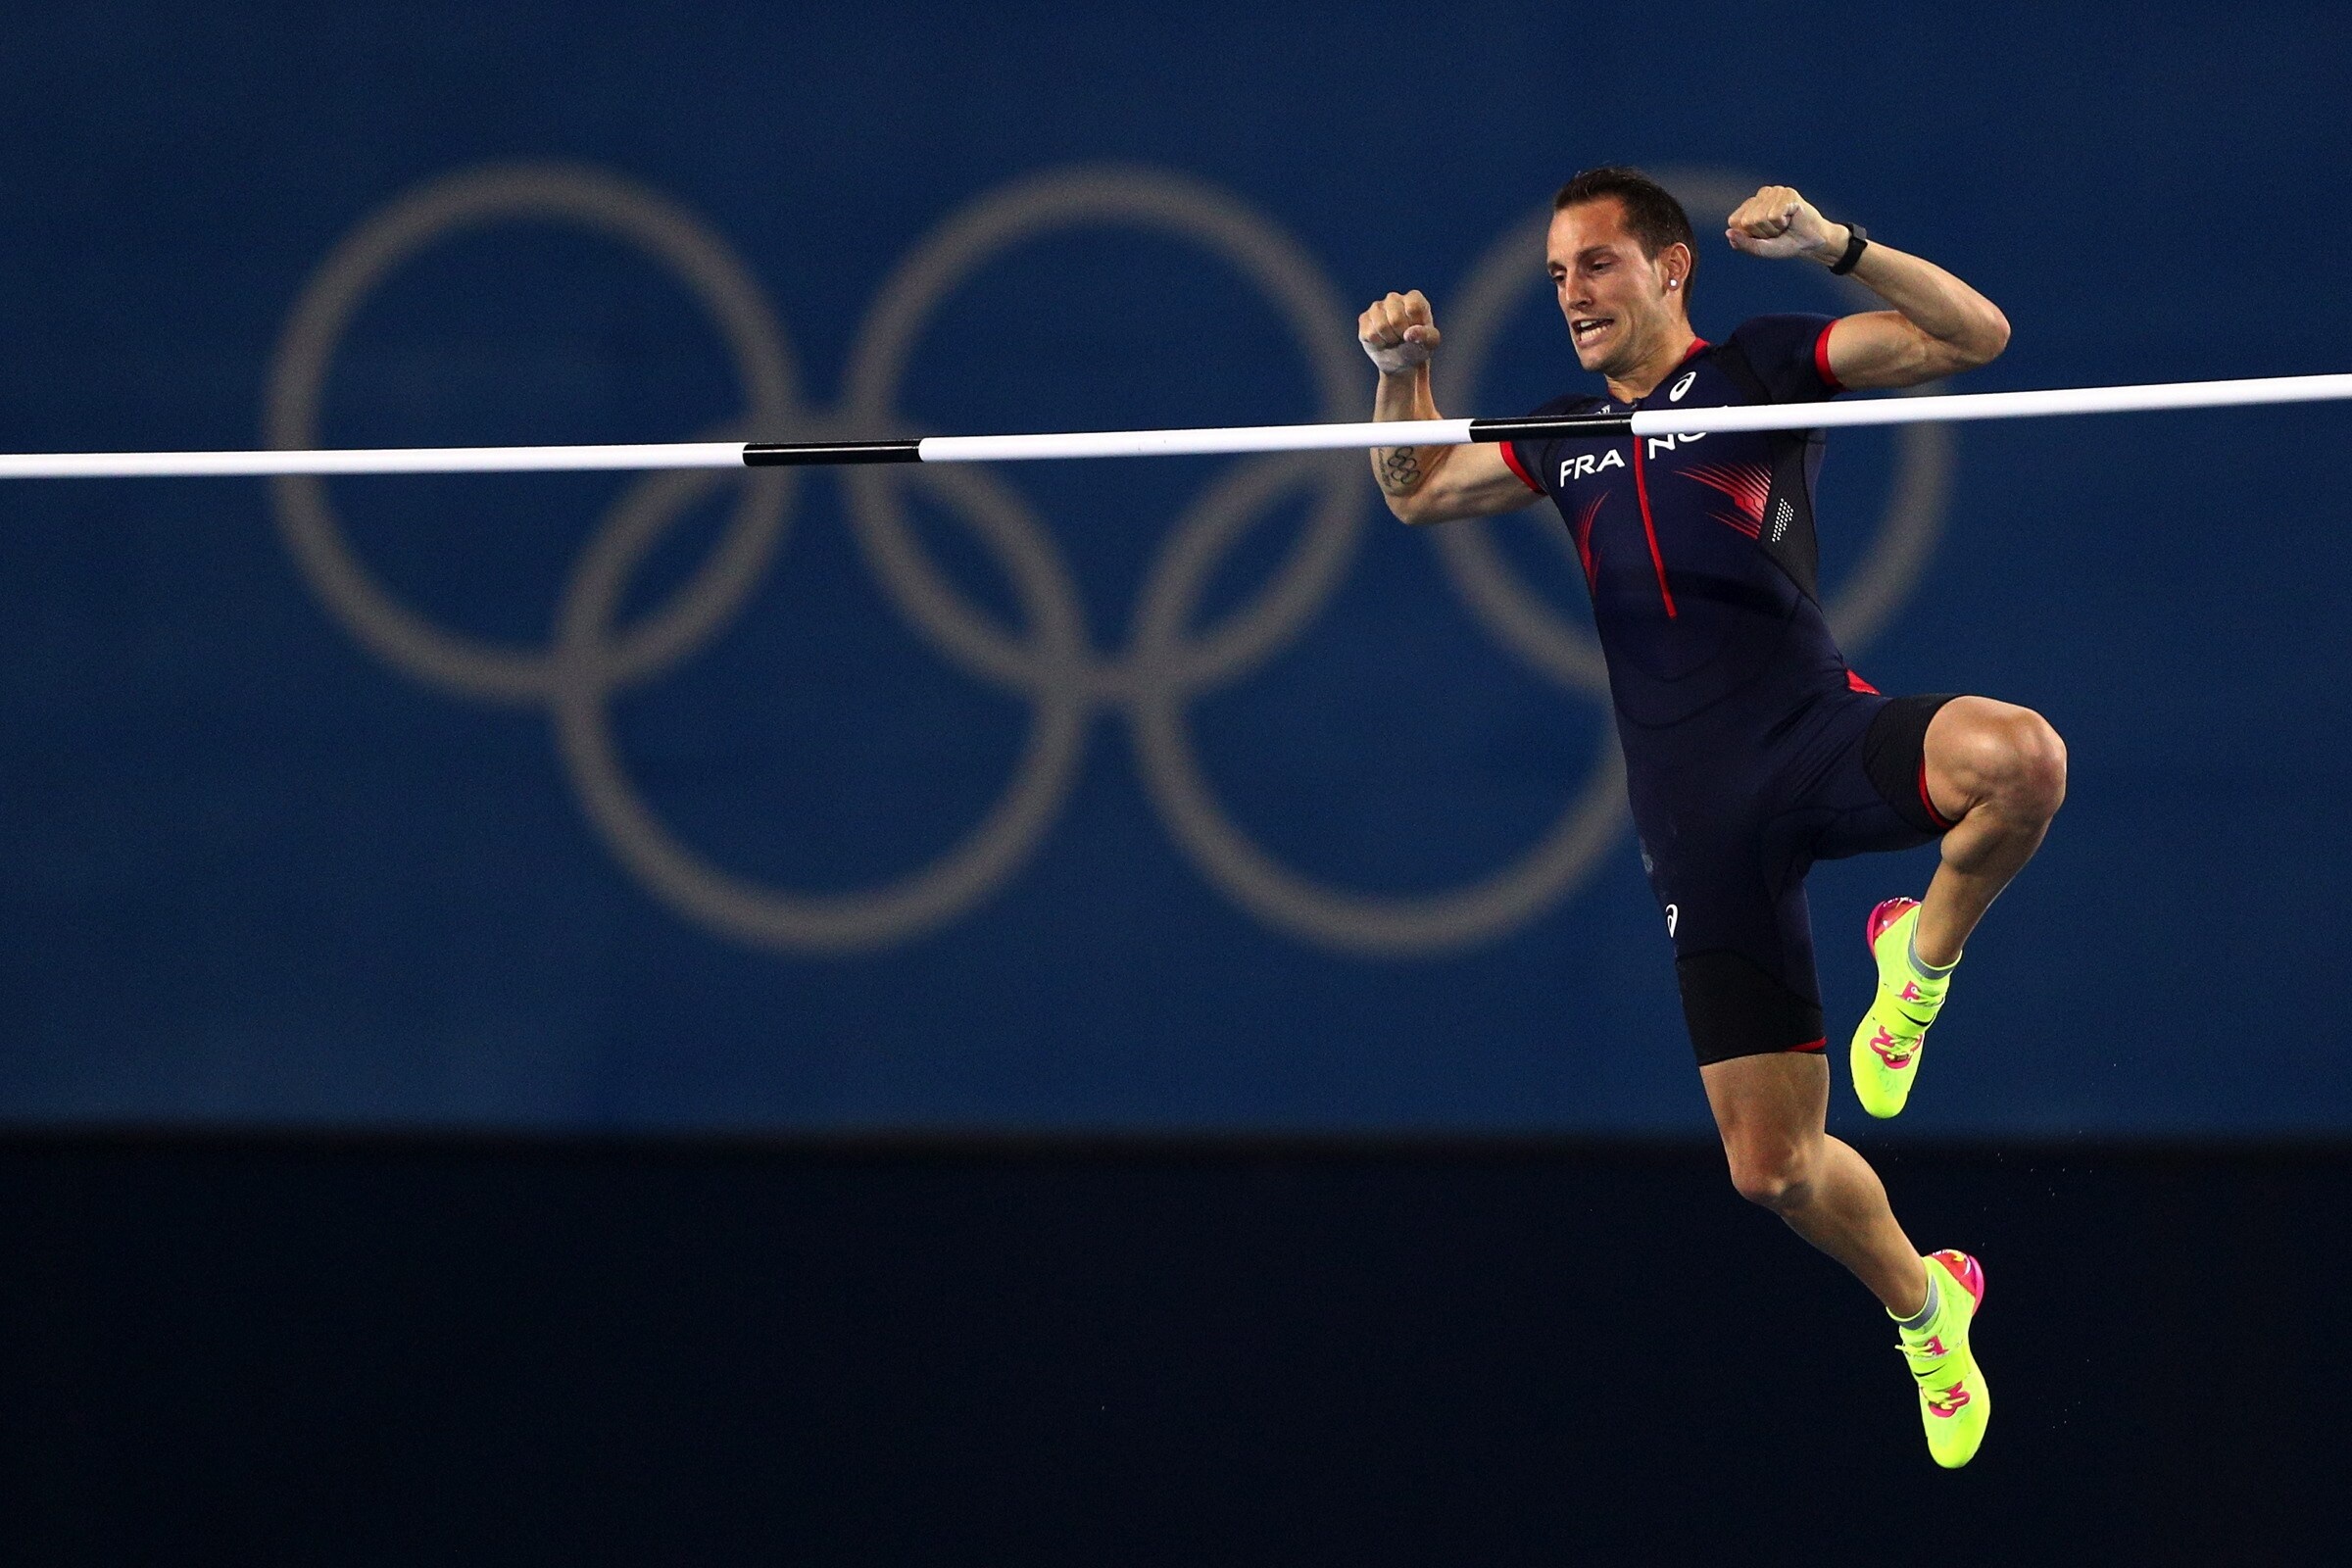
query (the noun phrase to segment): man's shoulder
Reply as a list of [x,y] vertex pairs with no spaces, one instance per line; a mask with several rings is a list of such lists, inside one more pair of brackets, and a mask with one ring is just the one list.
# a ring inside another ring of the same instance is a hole
[[1710,351],[1724,370],[1752,397],[1771,402],[1811,401],[1829,397],[1841,390],[1828,367],[1828,334],[1838,318],[1813,313],[1782,313],[1749,318]]
[[1726,342],[1745,342],[1768,338],[1805,339],[1815,336],[1837,319],[1835,316],[1817,313],[1771,313],[1748,318],[1733,330]]
[[1838,318],[1834,316],[1812,313],[1777,313],[1751,317],[1735,328],[1722,343],[1713,346],[1713,353],[1738,353],[1761,364],[1788,358],[1810,358],[1822,337]]
[[[1533,490],[1543,494],[1552,494],[1541,477],[1550,472],[1561,442],[1590,438],[1549,436],[1504,441],[1498,449],[1506,465]],[[1592,393],[1566,393],[1551,399],[1529,413],[1530,417],[1594,412],[1607,401]]]
[[1530,417],[1557,415],[1586,413],[1598,409],[1607,400],[1592,393],[1567,393],[1552,399],[1528,414]]

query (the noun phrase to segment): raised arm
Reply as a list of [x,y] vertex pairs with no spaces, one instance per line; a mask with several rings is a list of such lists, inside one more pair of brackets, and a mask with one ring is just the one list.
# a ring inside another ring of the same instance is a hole
[[[1377,448],[1370,453],[1374,475],[1391,511],[1404,522],[1419,524],[1518,511],[1537,498],[1491,444],[1458,446]],[[1373,416],[1377,421],[1441,418],[1430,391],[1429,361],[1442,340],[1426,297],[1416,290],[1403,294],[1390,293],[1359,317],[1359,340],[1380,371]]]
[[[1908,387],[1989,363],[2007,346],[2010,324],[1996,306],[1961,279],[1931,263],[1871,239],[1850,274],[1894,307],[1889,311],[1857,314],[1838,319],[1827,338],[1828,367],[1841,385],[1856,389]],[[1849,227],[1829,221],[1793,188],[1768,185],[1735,211],[1727,221],[1727,239],[1736,249],[1771,260],[1801,255],[1827,267],[1840,261],[1849,245]]]

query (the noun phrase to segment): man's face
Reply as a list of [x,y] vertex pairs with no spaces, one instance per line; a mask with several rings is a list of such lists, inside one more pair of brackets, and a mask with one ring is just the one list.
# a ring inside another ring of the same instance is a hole
[[1678,244],[1652,261],[1625,225],[1622,202],[1610,196],[1555,212],[1547,234],[1547,267],[1582,368],[1610,377],[1634,370],[1669,337],[1675,350],[1681,348],[1690,331],[1678,291],[1667,284],[1688,268],[1688,256]]

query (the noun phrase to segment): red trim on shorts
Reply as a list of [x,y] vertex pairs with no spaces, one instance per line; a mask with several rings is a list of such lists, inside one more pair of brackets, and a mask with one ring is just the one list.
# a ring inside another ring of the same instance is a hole
[[1928,785],[1926,765],[1924,756],[1919,768],[1918,785],[1920,798],[1930,819],[1938,828],[1947,830],[1956,825],[1954,820],[1946,819],[1933,804]]
[[1809,1043],[1786,1048],[1787,1051],[1794,1053],[1810,1053],[1826,1051],[1827,1042],[1825,1037]]
[[1814,365],[1819,376],[1832,392],[1842,392],[1847,390],[1832,369],[1829,353],[1829,342],[1831,333],[1838,322],[1832,320],[1822,330],[1818,336],[1814,348]]
[[1498,449],[1506,466],[1530,490],[1540,495],[1547,493],[1528,472],[1516,456],[1513,442],[1506,440],[1498,444]]
[[1634,471],[1640,508],[1664,608],[1669,618],[1675,618],[1678,613],[1669,589],[1646,491],[1642,438],[1636,435],[1633,439],[1634,453]]
[[1850,691],[1863,694],[1882,695],[1878,689],[1849,668],[1847,672],[1847,683]]

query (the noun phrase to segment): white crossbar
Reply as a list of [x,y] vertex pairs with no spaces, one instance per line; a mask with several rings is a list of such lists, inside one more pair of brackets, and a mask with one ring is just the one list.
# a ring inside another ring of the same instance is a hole
[[[671,469],[867,463],[941,463],[1258,453],[1469,443],[1539,436],[1544,420],[1530,419],[1457,419],[983,436],[798,445],[703,442],[616,445],[210,452],[0,455],[0,478],[338,475]],[[2352,399],[2352,374],[2336,374],[1724,408],[1667,408],[1614,416],[1561,416],[1562,433],[1657,435],[1870,426],[2089,414],[2195,410]]]

